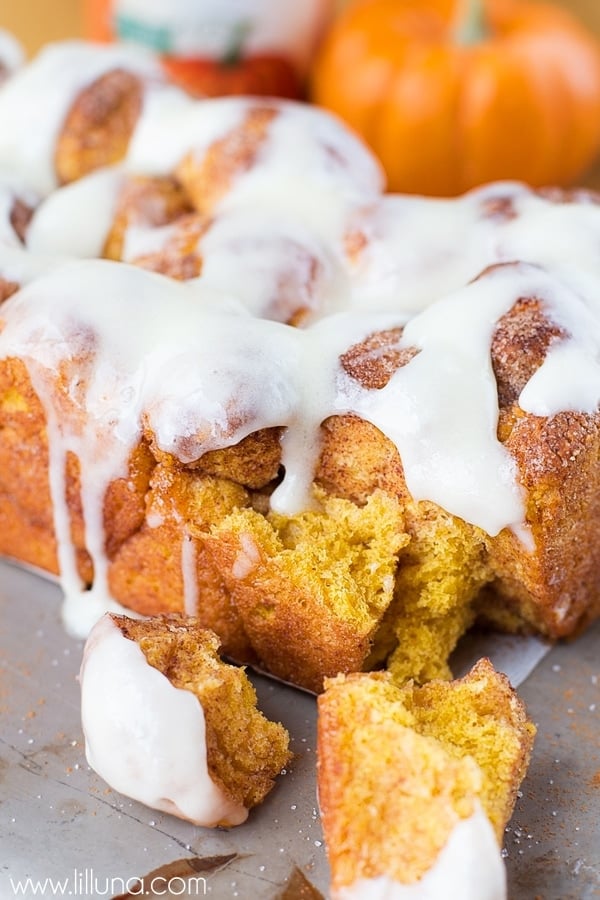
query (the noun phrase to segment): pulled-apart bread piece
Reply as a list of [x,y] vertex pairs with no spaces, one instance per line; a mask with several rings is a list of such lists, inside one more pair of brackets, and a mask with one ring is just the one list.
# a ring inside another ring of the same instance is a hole
[[465,677],[453,682],[434,681],[420,688],[411,683],[398,687],[388,673],[353,674],[328,680],[318,703],[318,792],[332,881],[331,896],[337,900],[413,897],[441,900],[454,896],[463,900],[502,900],[506,897],[505,876],[500,852],[503,830],[512,812],[518,790],[527,768],[535,731],[506,677],[496,672],[488,660],[481,660]]
[[264,515],[251,508],[234,511],[208,533],[198,535],[208,557],[222,577],[251,646],[261,664],[278,677],[319,692],[325,675],[363,669],[370,652],[374,637],[393,596],[395,571],[399,552],[408,542],[398,501],[380,490],[373,493],[363,507],[319,491],[315,494],[322,508],[292,516]]
[[88,763],[112,788],[149,806],[205,826],[242,824],[250,809],[262,801],[274,785],[275,778],[289,760],[288,735],[283,726],[266,720],[256,707],[256,694],[243,670],[223,663],[218,656],[219,640],[214,634],[201,628],[194,619],[173,616],[139,621],[107,613],[94,627],[86,644],[80,675],[82,702],[82,718]]

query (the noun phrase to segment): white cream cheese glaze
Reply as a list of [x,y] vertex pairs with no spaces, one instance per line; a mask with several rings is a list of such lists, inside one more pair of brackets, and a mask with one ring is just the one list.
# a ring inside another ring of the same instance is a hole
[[270,215],[261,211],[255,212],[249,207],[218,216],[199,241],[199,251],[203,259],[202,278],[207,284],[243,299],[244,304],[253,315],[286,322],[298,309],[304,309],[310,317],[319,317],[341,306],[341,295],[345,280],[325,242],[297,221],[294,216]]
[[97,622],[86,643],[80,674],[82,720],[88,764],[114,789],[148,806],[181,817],[201,826],[238,825],[247,819],[247,809],[229,797],[213,781],[208,771],[204,713],[198,698],[190,691],[175,688],[161,672],[149,665],[140,647],[126,637],[108,614]]
[[347,222],[348,212],[358,202],[365,203],[369,198],[376,199],[385,185],[380,166],[359,139],[345,128],[335,116],[320,109],[297,103],[275,104],[271,102],[258,104],[280,110],[269,125],[267,138],[261,147],[257,162],[237,178],[234,187],[222,199],[218,208],[224,210],[246,204],[258,204],[261,210],[278,211],[292,210],[297,219],[323,236],[339,234]]
[[506,900],[506,874],[500,851],[491,824],[478,803],[477,808],[471,817],[458,822],[434,864],[419,881],[409,884],[403,884],[384,874],[370,879],[361,879],[353,884],[339,888],[332,893],[332,900]]
[[554,343],[549,349],[543,366],[536,371],[520,395],[519,402],[522,409],[535,415],[550,416],[567,409],[591,414],[597,409],[600,397],[600,273],[583,267],[563,266],[554,272],[554,280],[546,277],[544,296],[551,319],[564,329],[571,339]]
[[[302,314],[302,322],[311,321],[343,307],[347,289],[347,279],[339,258],[340,241],[323,239],[297,221],[293,214],[272,213],[254,209],[250,205],[231,209],[220,214],[207,224],[194,249],[201,259],[202,283],[238,298],[252,315],[276,321],[289,321],[297,314]],[[158,227],[130,226],[125,233],[123,259],[133,263],[141,258],[164,251],[177,234],[177,224]]]
[[98,170],[79,180],[52,192],[36,208],[26,233],[26,246],[31,254],[53,255],[65,258],[96,258],[101,256],[106,239],[112,225],[118,199],[126,177],[118,166]]
[[452,200],[392,195],[384,196],[370,207],[355,215],[350,230],[357,230],[365,236],[365,248],[350,265],[351,306],[361,308],[401,308],[413,313],[422,309],[441,295],[465,285],[489,265],[503,262],[524,261],[550,267],[567,263],[597,272],[600,234],[600,205],[580,196],[576,202],[553,202],[521,184],[499,182],[476,189]]
[[195,148],[200,152],[223,137],[241,123],[247,101],[238,102],[236,98],[230,103],[225,103],[219,99],[214,101],[195,101],[175,87],[156,84],[147,91],[141,116],[134,131],[128,150],[126,163],[131,170],[143,174],[161,175],[172,172],[187,152]]
[[[384,186],[381,167],[359,139],[352,134],[330,113],[298,103],[265,98],[229,97],[200,101],[192,100],[175,88],[157,85],[147,91],[143,109],[127,154],[126,165],[130,170],[147,174],[164,174],[171,173],[187,152],[192,150],[199,161],[211,145],[241,126],[250,112],[256,109],[272,110],[275,114],[268,128],[257,158],[249,169],[238,173],[232,190],[223,198],[222,206],[256,201],[259,192],[274,203],[287,203],[279,188],[285,184],[288,190],[301,190],[301,185],[311,184],[333,199],[337,208],[347,197],[375,198]],[[315,221],[329,214],[325,203],[315,204],[316,197],[302,193],[302,202]]]
[[408,488],[415,499],[433,499],[442,507],[494,535],[505,526],[518,526],[523,520],[523,498],[518,484],[516,466],[513,459],[497,438],[498,410],[496,386],[490,355],[491,340],[497,320],[511,308],[522,291],[524,296],[536,295],[537,279],[516,276],[511,270],[502,269],[433,305],[409,321],[404,331],[401,345],[421,350],[409,363],[396,371],[387,385],[379,391],[361,392],[354,402],[354,409],[391,438],[400,451]]
[[[109,600],[102,511],[104,494],[112,480],[126,476],[129,456],[145,430],[151,431],[158,446],[188,465],[210,450],[231,446],[252,432],[271,427],[283,427],[282,458],[286,476],[271,497],[272,508],[289,515],[311,505],[311,485],[319,448],[319,425],[330,415],[353,412],[376,425],[399,448],[409,489],[417,499],[427,499],[493,535],[509,526],[519,534],[524,521],[523,500],[514,462],[496,437],[498,405],[490,357],[490,343],[496,321],[522,296],[542,297],[552,319],[572,326],[572,335],[551,352],[524,393],[523,404],[552,413],[563,407],[594,411],[600,398],[600,377],[589,382],[575,374],[567,379],[570,391],[558,392],[556,354],[567,354],[572,372],[597,370],[593,326],[598,333],[597,279],[585,276],[589,298],[580,300],[583,280],[564,269],[552,274],[525,264],[496,269],[472,284],[439,301],[407,323],[400,344],[420,351],[379,390],[367,389],[341,369],[340,354],[372,333],[406,323],[406,315],[345,313],[329,316],[302,330],[253,317],[230,306],[199,280],[184,285],[127,265],[102,261],[68,263],[35,280],[4,304],[0,354],[19,356],[25,363],[48,420],[51,486],[62,577],[69,600],[66,608],[71,630],[81,634],[89,625],[89,616]],[[81,486],[87,546],[94,565],[94,588],[82,595],[71,542],[64,479],[66,454],[71,450],[81,461]]]
[[[598,271],[597,245],[600,240],[600,204],[586,201],[555,203],[517,183],[490,184],[454,200],[378,195],[374,171],[351,187],[340,182],[324,191],[320,182],[327,179],[325,169],[305,181],[304,173],[316,171],[289,138],[276,139],[276,121],[262,158],[246,174],[235,179],[197,243],[203,262],[203,279],[212,286],[237,296],[255,316],[285,320],[289,304],[272,301],[273,287],[287,277],[300,303],[309,309],[309,320],[343,309],[404,311],[414,315],[444,294],[463,286],[491,264],[522,260],[543,266],[567,263],[592,272]],[[27,244],[30,251],[48,256],[55,254],[83,257],[100,256],[125,174],[122,167],[93,174],[53,193],[37,210],[29,228]],[[152,132],[139,141],[140,152],[132,146],[126,168],[165,173],[177,163],[187,147],[195,146],[199,160],[210,145],[243,121],[248,102],[205,101],[204,110],[174,89],[157,88],[149,94],[165,101],[174,90],[174,101],[150,113],[151,99],[147,101]],[[162,251],[174,233],[175,225],[155,228],[133,225],[125,232],[125,260]],[[359,230],[366,243],[357,258],[348,258],[343,245],[349,234]],[[274,158],[293,159],[289,174],[275,177]],[[295,105],[283,104],[286,119],[298,116]],[[318,277],[306,283],[311,264]],[[351,171],[363,153],[355,149]],[[310,140],[323,139],[317,129]],[[92,208],[97,212],[92,218],[86,212]]]

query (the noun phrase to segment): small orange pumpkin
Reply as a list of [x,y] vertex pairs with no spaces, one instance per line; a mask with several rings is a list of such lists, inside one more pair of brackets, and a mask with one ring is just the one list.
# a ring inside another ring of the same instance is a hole
[[515,0],[359,0],[341,13],[324,42],[313,72],[313,100],[337,113],[359,132],[380,158],[387,172],[391,190],[439,195],[455,195],[478,184],[497,179],[521,179],[535,186],[570,184],[586,170],[600,149],[600,49],[594,38],[570,14],[550,4]]

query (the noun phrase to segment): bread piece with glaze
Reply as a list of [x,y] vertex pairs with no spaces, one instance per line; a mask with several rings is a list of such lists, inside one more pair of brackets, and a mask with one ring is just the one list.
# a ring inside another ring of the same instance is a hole
[[322,820],[331,870],[331,896],[337,900],[356,898],[433,898],[459,897],[474,900],[501,900],[506,897],[505,878],[500,851],[502,837],[528,764],[535,730],[505,676],[496,673],[488,660],[481,660],[465,677],[454,682],[433,681],[419,689],[411,683],[399,688],[387,673],[356,674],[329,680],[318,702],[318,786]]
[[82,716],[88,762],[115,790],[153,807],[204,826],[237,825],[246,820],[249,809],[261,802],[273,786],[276,776],[290,759],[287,731],[281,725],[268,721],[256,708],[256,693],[242,669],[225,665],[217,655],[219,642],[215,635],[199,627],[193,619],[174,616],[142,621],[107,614],[94,626],[86,644],[81,670]]

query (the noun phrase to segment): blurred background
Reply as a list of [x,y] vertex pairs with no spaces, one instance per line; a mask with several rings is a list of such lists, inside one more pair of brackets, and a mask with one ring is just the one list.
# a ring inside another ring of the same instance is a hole
[[81,34],[82,28],[82,0],[18,0],[0,0],[0,26],[12,32],[18,37],[29,53],[33,52],[48,41]]
[[[48,41],[81,34],[83,29],[82,0],[6,0],[0,0],[0,26],[14,32],[24,45],[29,53],[33,52]],[[555,0],[558,4],[566,7],[578,14],[581,19],[600,34],[600,0]]]

